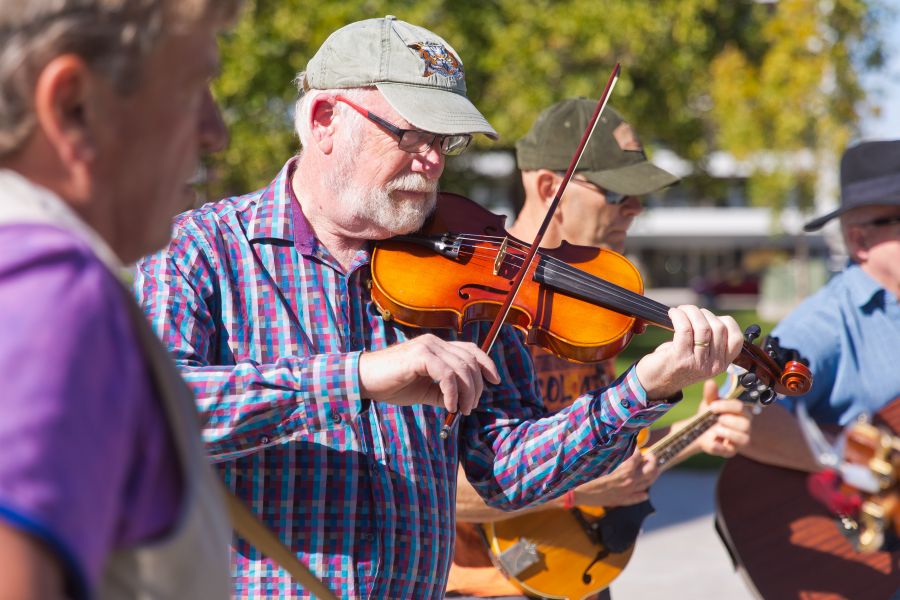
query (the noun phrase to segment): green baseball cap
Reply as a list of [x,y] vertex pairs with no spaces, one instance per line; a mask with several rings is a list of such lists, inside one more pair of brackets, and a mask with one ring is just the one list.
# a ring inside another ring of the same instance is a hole
[[[644,195],[677,183],[680,178],[650,163],[639,140],[630,125],[608,105],[604,111],[575,171],[589,181],[607,190],[625,195]],[[562,172],[568,168],[596,106],[596,102],[583,98],[562,100],[541,113],[528,133],[516,143],[517,162],[521,170],[545,169]]]
[[463,64],[455,50],[444,40],[429,30],[407,23],[391,15],[382,18],[364,20],[349,24],[331,34],[308,63],[303,84],[305,89],[338,89],[375,86],[393,108],[416,128],[439,134],[467,134],[482,133],[495,140],[500,136],[467,97]]

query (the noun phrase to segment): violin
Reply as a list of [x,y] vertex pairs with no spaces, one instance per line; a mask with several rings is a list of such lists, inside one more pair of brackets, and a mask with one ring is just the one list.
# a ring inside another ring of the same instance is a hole
[[[606,250],[565,245],[550,251],[539,249],[545,232],[604,109],[622,68],[616,63],[558,189],[530,246],[506,233],[502,219],[459,195],[440,194],[436,212],[424,229],[414,236],[401,236],[380,244],[372,256],[373,287],[372,296],[384,316],[415,327],[455,327],[459,332],[467,322],[492,319],[492,326],[480,345],[483,352],[489,352],[505,322],[526,332],[527,339],[562,357],[578,360],[603,360],[622,350],[636,331],[642,331],[647,322],[673,330],[666,306],[643,298],[640,274],[622,255]],[[752,398],[771,403],[775,393],[802,394],[811,387],[811,373],[797,360],[786,361],[782,369],[774,360],[774,351],[768,354],[752,344],[752,338],[759,335],[759,327],[745,333],[745,343],[736,364],[748,371],[739,379]],[[459,413],[450,413],[441,430],[441,438],[447,439]],[[419,293],[421,283],[427,281],[432,292]]]
[[[492,213],[466,197],[450,193],[440,193],[433,213],[418,233],[391,238],[377,243],[371,257],[372,297],[383,317],[408,326],[462,330],[470,322],[495,320],[522,268],[528,269],[503,321],[525,332],[527,343],[536,344],[561,357],[581,362],[594,362],[610,358],[625,348],[635,333],[642,332],[648,323],[673,330],[668,314],[669,307],[643,296],[643,282],[637,268],[626,258],[612,250],[564,244],[552,249],[538,249],[535,261],[525,261],[529,246],[504,230],[505,217]],[[752,343],[759,334],[759,328],[747,333],[741,352],[734,363],[747,371],[740,380],[753,399],[768,405],[776,394],[797,395],[807,392],[812,384],[811,372],[798,360],[781,358],[777,352],[764,350]]]

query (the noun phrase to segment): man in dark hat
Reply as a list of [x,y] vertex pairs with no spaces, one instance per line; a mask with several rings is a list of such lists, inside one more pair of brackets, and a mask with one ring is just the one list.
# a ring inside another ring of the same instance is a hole
[[900,396],[900,371],[896,366],[896,352],[900,333],[900,152],[900,140],[861,143],[848,149],[841,160],[841,204],[839,208],[807,223],[805,231],[817,230],[834,218],[839,218],[850,261],[845,270],[801,304],[772,331],[783,347],[795,348],[809,360],[814,379],[810,392],[804,396],[782,399],[755,418],[751,442],[742,452],[752,458],[771,464],[811,471],[818,468],[801,434],[793,412],[797,402],[803,402],[812,418],[821,423],[847,425],[861,414],[872,414]]
[[[641,197],[677,183],[680,179],[649,161],[634,130],[612,107],[606,107],[543,239],[544,247],[557,247],[563,240],[576,245],[603,247],[622,253],[629,226],[642,209]],[[510,232],[520,240],[533,241],[596,106],[594,101],[581,98],[560,101],[541,113],[530,131],[515,146],[525,194],[523,206]],[[480,597],[505,597],[519,593],[490,562],[474,524],[507,519],[511,514],[487,506],[462,474],[458,481],[457,510],[458,523],[456,554],[447,589],[452,593]],[[588,482],[556,500],[524,512],[575,506],[609,507],[633,505],[648,500],[648,489],[660,472],[653,457],[636,452],[613,472]],[[615,377],[613,360],[584,365],[562,359],[535,346],[530,346],[545,406],[553,413],[567,406],[586,391],[610,383]],[[701,451],[729,457],[748,440],[749,421],[739,400],[717,402],[713,409],[721,414],[718,423],[679,454],[679,461]],[[704,390],[708,401],[715,398],[717,389],[713,383]],[[663,437],[670,429],[654,429],[653,438]],[[676,429],[685,426],[687,419],[671,426]]]

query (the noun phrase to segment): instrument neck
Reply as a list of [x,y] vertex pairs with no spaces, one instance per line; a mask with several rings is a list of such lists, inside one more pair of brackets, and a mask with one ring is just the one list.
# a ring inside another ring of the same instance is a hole
[[645,451],[654,456],[661,473],[676,464],[673,459],[695,440],[717,422],[718,418],[717,414],[708,411],[694,417],[685,427],[670,433]]
[[535,281],[565,294],[641,320],[670,330],[674,327],[668,316],[669,307],[623,287],[573,267],[562,261],[543,254],[535,268],[534,277]]

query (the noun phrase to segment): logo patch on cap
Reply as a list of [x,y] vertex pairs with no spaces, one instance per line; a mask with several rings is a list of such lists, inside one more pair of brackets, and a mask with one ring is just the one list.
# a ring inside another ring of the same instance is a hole
[[457,58],[441,44],[431,43],[415,43],[407,46],[416,51],[419,56],[424,62],[425,66],[423,77],[427,77],[434,73],[451,79],[455,81],[464,77],[464,73],[461,64]]
[[627,122],[622,122],[613,130],[613,135],[620,148],[624,151],[635,151],[643,153],[643,148],[632,127]]

